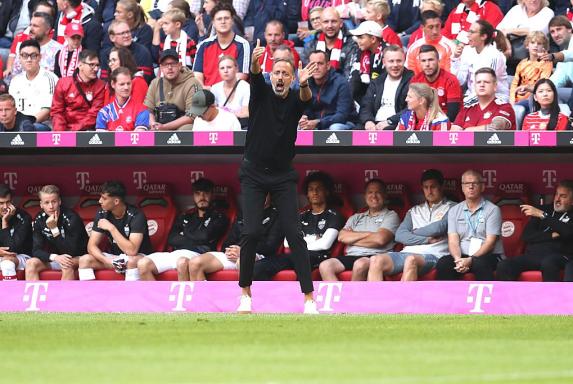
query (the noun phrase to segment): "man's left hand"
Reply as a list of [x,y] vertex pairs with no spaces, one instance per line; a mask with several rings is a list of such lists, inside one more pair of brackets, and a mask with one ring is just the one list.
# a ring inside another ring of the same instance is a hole
[[298,74],[299,82],[302,85],[307,83],[307,82],[312,76],[316,70],[317,66],[316,63],[310,63],[304,68],[302,68],[302,62],[299,62]]

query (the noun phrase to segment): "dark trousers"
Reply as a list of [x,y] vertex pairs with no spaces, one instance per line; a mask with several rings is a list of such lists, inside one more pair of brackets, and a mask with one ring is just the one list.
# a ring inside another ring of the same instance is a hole
[[[500,258],[499,254],[489,253],[479,257],[473,258],[469,272],[474,273],[477,281],[489,281],[494,280],[494,272]],[[437,273],[436,280],[460,280],[463,274],[458,272],[454,269],[455,265],[454,258],[450,255],[446,255],[439,259],[436,266]],[[462,258],[470,257],[466,255],[462,255]]]
[[[278,255],[274,257],[266,257],[254,263],[254,280],[261,281],[267,281],[272,280],[277,273],[281,271],[295,268],[294,258],[297,256],[291,253],[290,254]],[[311,269],[318,267],[321,261],[325,260],[328,256],[324,255],[320,257],[310,256],[310,261]]]
[[569,260],[571,261],[568,261],[565,267],[565,271],[564,280],[566,282],[573,282],[573,260]]
[[292,260],[303,293],[311,293],[313,289],[308,251],[304,240],[299,217],[297,188],[298,174],[294,169],[280,170],[264,168],[244,159],[239,172],[242,196],[242,208],[244,224],[241,240],[240,274],[239,283],[240,287],[248,287],[252,284],[257,243],[262,235],[261,230],[265,198],[267,193],[271,193],[271,197],[273,204],[278,210],[279,223],[284,232],[292,252]]
[[520,274],[525,271],[538,270],[542,272],[542,278],[544,282],[554,282],[561,281],[560,273],[568,261],[568,259],[562,255],[549,253],[541,254],[526,253],[523,255],[501,261],[498,265],[496,273],[497,280],[508,281],[514,281],[518,279]]

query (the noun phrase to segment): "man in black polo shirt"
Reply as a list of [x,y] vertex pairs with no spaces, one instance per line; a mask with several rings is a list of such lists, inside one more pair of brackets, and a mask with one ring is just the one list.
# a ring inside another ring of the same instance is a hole
[[40,272],[46,270],[62,270],[62,280],[75,280],[75,271],[78,267],[79,256],[85,255],[88,238],[83,222],[77,213],[70,209],[61,205],[61,201],[59,188],[54,185],[44,185],[38,194],[42,211],[37,215],[33,223],[33,246],[32,257],[26,263],[26,280],[39,280]]
[[[125,203],[126,190],[124,185],[117,181],[110,181],[103,184],[101,196],[99,201],[101,208],[96,215],[87,248],[88,253],[79,259],[79,280],[95,280],[94,270],[101,269],[114,269],[119,273],[125,273],[125,281],[132,281],[139,280],[139,272],[137,268],[137,261],[152,251],[148,230],[147,220],[143,212],[134,206]],[[104,252],[100,247],[106,236],[111,245],[109,253]]]
[[239,173],[243,201],[244,227],[241,241],[240,278],[239,285],[243,288],[238,313],[251,313],[251,289],[256,249],[261,233],[264,205],[266,194],[270,192],[272,201],[279,213],[279,221],[293,252],[293,260],[302,291],[305,295],[305,313],[317,313],[316,306],[312,295],[313,289],[308,252],[302,233],[298,216],[297,195],[297,173],[292,167],[291,162],[295,155],[294,146],[297,134],[297,126],[305,108],[309,106],[312,95],[307,81],[317,68],[313,62],[303,69],[299,66],[298,76],[300,84],[300,92],[290,92],[290,85],[295,76],[293,64],[289,61],[279,60],[274,61],[271,76],[271,86],[266,85],[258,59],[263,55],[264,49],[257,39],[257,45],[253,51],[251,63],[251,97],[249,105],[249,114],[250,118],[246,141],[244,157]]

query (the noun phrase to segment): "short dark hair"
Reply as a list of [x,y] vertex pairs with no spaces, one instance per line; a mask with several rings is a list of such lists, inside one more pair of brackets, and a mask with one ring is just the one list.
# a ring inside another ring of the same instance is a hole
[[103,194],[107,194],[112,197],[116,197],[122,199],[120,200],[125,201],[126,193],[126,189],[123,183],[119,181],[107,181],[102,185],[102,189],[101,193]]
[[28,47],[33,47],[37,49],[39,53],[40,51],[41,53],[41,49],[40,45],[38,41],[34,39],[30,39],[21,43],[19,48],[19,52],[23,51],[21,50]]
[[494,43],[495,28],[487,21],[483,19],[480,19],[475,22],[476,23],[480,25],[480,30],[479,34],[482,35],[486,35],[487,37],[485,41],[485,45],[488,45]]
[[439,60],[439,53],[435,46],[427,44],[425,44],[420,47],[419,54],[431,52],[435,53],[438,57]]
[[0,197],[3,198],[7,197],[8,195],[12,195],[12,191],[8,185],[6,184],[0,184]]
[[428,20],[435,19],[441,19],[440,15],[436,12],[432,10],[428,10],[421,13],[421,19],[422,25],[425,25],[426,24]]
[[334,194],[334,182],[331,176],[325,172],[321,171],[317,171],[311,173],[306,176],[303,182],[303,190],[305,194],[307,194],[310,183],[317,182],[321,184],[325,189],[327,193],[327,198]]
[[86,59],[95,58],[99,58],[98,54],[94,51],[87,49],[83,50],[82,50],[79,55],[79,60],[80,62],[84,62]]
[[422,173],[420,182],[422,183],[428,180],[436,180],[441,187],[444,183],[444,177],[441,171],[440,171],[436,169],[430,169],[426,170]]
[[477,77],[478,74],[489,74],[495,79],[493,80],[497,80],[497,77],[495,72],[492,68],[488,67],[482,67],[475,72],[474,78]]
[[68,1],[73,8],[75,8],[79,6],[82,2],[82,0],[68,0]]
[[571,23],[567,17],[563,15],[558,15],[553,17],[550,21],[548,25],[548,28],[561,26],[571,30],[573,27]]
[[32,17],[42,18],[48,27],[52,27],[54,23],[54,17],[50,14],[43,12],[34,12],[32,15]]
[[130,50],[124,47],[118,47],[113,46],[110,52],[117,52],[119,60],[121,66],[129,69],[132,75],[135,75],[138,71],[137,65],[135,61],[134,57]]
[[199,178],[192,184],[192,188],[193,192],[199,192],[197,191],[206,192],[213,192],[214,188],[214,183],[210,180],[206,178]]
[[378,184],[380,187],[382,191],[383,196],[386,197],[387,193],[387,188],[386,183],[382,180],[378,178],[373,178],[371,179],[365,183],[365,188],[364,186],[365,191],[371,184]]
[[133,79],[133,75],[129,69],[125,67],[119,67],[117,68],[111,72],[110,77],[110,82],[115,82],[117,81],[117,77],[122,74],[125,75],[126,75]]
[[32,17],[34,13],[35,13],[39,6],[42,6],[47,7],[51,9],[50,14],[54,18],[56,14],[56,9],[52,3],[46,0],[37,0],[35,1],[33,0],[29,2],[28,7],[30,17]]
[[567,189],[573,194],[573,180],[568,180],[568,179],[566,180],[562,180],[558,183],[558,187],[566,188]]
[[236,13],[236,11],[233,6],[231,2],[221,1],[214,6],[214,7],[211,11],[210,15],[212,19],[214,19],[216,14],[221,11],[228,11],[231,13],[231,17],[235,19]]
[[309,56],[315,54],[320,54],[324,55],[325,59],[325,60],[327,63],[330,59],[330,54],[328,52],[320,50],[313,50],[309,55]]

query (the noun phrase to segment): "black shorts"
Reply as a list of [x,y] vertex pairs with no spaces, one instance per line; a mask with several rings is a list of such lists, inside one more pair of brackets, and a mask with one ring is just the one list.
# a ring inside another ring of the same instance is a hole
[[366,257],[368,258],[374,255],[366,255],[364,256],[341,256],[337,258],[343,265],[346,271],[347,270],[352,270],[354,264],[357,260]]

